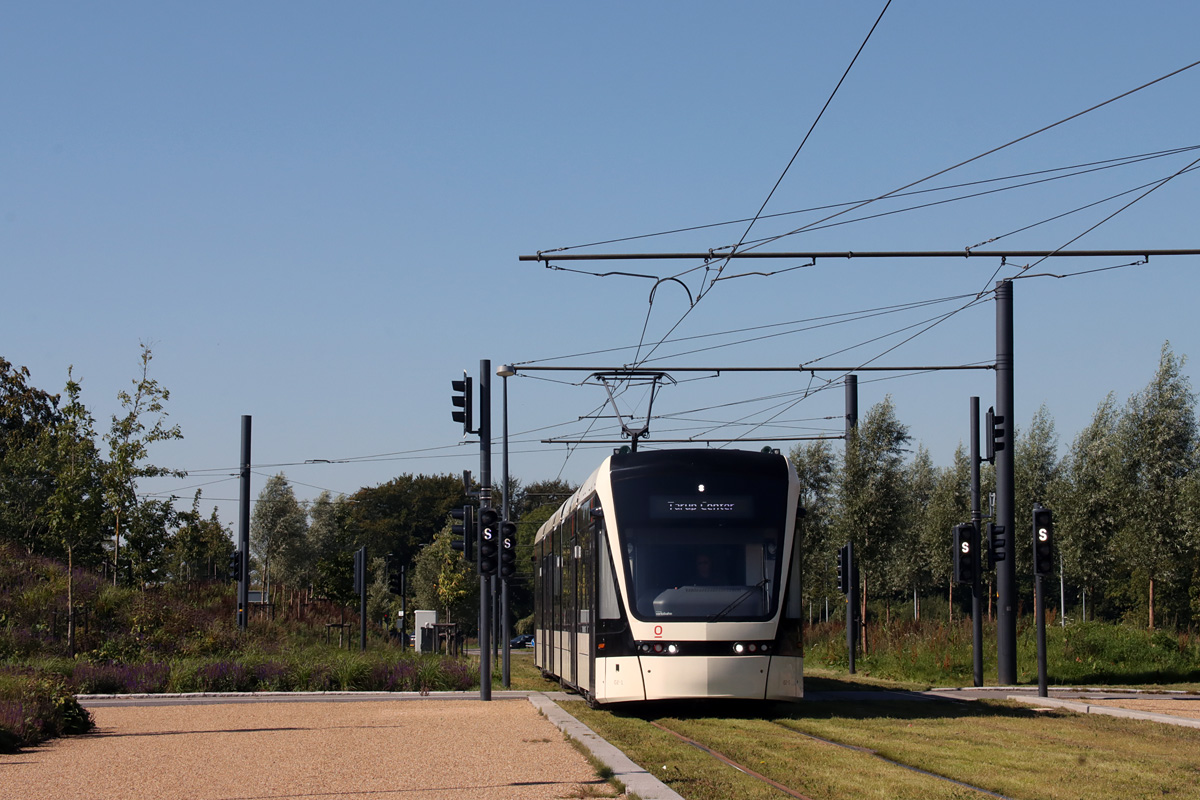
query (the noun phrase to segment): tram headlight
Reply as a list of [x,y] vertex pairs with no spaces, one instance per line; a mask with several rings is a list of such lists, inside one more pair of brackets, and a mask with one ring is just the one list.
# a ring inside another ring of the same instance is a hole
[[667,647],[667,652],[673,655],[678,653],[679,649],[676,644],[669,644]]
[[734,652],[738,654],[742,654],[745,650],[745,646],[741,643],[735,643],[733,647]]

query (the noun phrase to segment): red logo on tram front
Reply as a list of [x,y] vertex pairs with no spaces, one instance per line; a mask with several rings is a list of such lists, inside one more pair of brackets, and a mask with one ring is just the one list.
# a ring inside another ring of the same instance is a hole
[[663,629],[661,625],[656,625],[654,629],[654,634],[655,638],[662,638],[663,634]]

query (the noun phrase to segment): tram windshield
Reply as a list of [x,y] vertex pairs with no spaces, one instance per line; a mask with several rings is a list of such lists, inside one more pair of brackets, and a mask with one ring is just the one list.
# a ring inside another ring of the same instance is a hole
[[787,470],[781,459],[742,453],[730,463],[728,452],[721,457],[706,456],[691,463],[671,463],[666,453],[656,454],[660,463],[640,464],[637,469],[619,470],[614,456],[613,493],[631,609],[636,617],[647,620],[670,618],[683,621],[756,620],[769,619],[778,607],[788,494]]

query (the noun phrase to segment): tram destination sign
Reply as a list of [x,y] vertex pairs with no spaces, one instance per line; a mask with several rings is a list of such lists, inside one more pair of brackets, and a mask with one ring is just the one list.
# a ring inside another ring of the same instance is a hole
[[650,517],[656,519],[715,519],[748,519],[754,516],[754,498],[750,495],[702,496],[653,495],[650,499]]

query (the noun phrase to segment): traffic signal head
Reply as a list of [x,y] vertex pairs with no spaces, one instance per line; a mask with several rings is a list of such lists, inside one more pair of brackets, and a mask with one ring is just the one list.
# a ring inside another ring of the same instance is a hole
[[388,580],[388,589],[391,594],[399,596],[403,594],[403,573],[398,561],[390,552],[385,558]]
[[1005,449],[1005,431],[1004,426],[1005,418],[994,414],[994,408],[989,408],[986,414],[986,429],[985,433],[986,445],[986,451],[985,460],[995,463],[995,453]]
[[852,545],[848,542],[839,549],[837,566],[838,574],[838,591],[845,595],[852,593],[854,585]]
[[242,568],[243,562],[242,555],[240,550],[234,550],[230,556],[229,563],[229,571],[230,579],[235,582],[241,582],[243,571]]
[[972,523],[956,525],[953,530],[952,540],[953,544],[953,582],[973,584],[976,579],[978,562],[977,553],[977,538],[975,529]]
[[452,403],[456,410],[452,410],[452,417],[454,421],[462,423],[465,434],[473,433],[472,394],[472,380],[464,370],[463,380],[452,380],[452,389],[455,394],[452,395]]
[[499,573],[501,577],[507,579],[515,573],[517,530],[515,523],[507,520],[500,523],[500,540]]
[[997,525],[989,522],[988,529],[989,553],[989,569],[994,568],[1000,562],[1006,560],[1008,551],[1007,536],[1004,526]]
[[1039,504],[1035,504],[1033,512],[1033,539],[1034,571],[1035,575],[1044,576],[1052,575],[1053,570],[1053,527],[1051,511],[1043,507]]
[[475,546],[476,532],[473,516],[473,507],[469,504],[451,511],[451,516],[455,521],[452,525],[452,535],[462,537],[451,540],[451,548],[463,552],[465,560],[470,564],[475,564]]
[[479,564],[480,574],[486,576],[496,575],[498,560],[499,516],[495,509],[483,506],[480,510],[480,522],[479,535],[480,559]]

